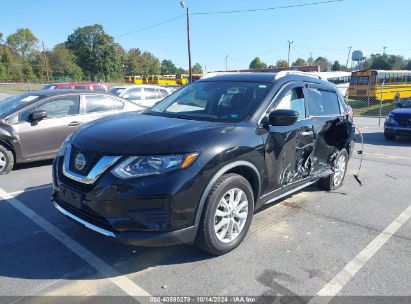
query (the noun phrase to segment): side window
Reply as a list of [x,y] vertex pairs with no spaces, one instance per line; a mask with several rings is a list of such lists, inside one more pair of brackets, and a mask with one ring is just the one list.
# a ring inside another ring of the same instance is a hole
[[93,88],[94,91],[101,92],[106,92],[106,88],[102,85],[94,85]]
[[150,88],[144,88],[144,99],[156,99],[157,97],[156,89]]
[[132,100],[140,100],[142,99],[141,88],[133,88],[126,92],[125,95],[128,95],[127,99]]
[[102,95],[84,95],[85,107],[85,113],[87,114],[101,112],[113,111],[115,109],[114,105],[114,101],[110,96]]
[[88,90],[89,89],[88,86],[82,85],[78,85],[74,86],[74,89],[77,90]]
[[71,90],[71,86],[67,85],[65,86],[63,86],[58,89],[64,89]]
[[305,104],[304,99],[303,89],[301,88],[294,88],[285,93],[285,94],[280,101],[276,108],[277,109],[288,109],[296,111],[300,114],[298,120],[304,119],[306,116]]
[[60,97],[35,106],[25,111],[20,114],[20,121],[29,121],[31,115],[34,111],[43,110],[47,112],[47,118],[45,119],[50,119],[71,116],[79,114],[79,96],[63,96],[65,97]]
[[161,92],[162,97],[167,97],[169,95],[167,91],[163,89],[160,89],[160,94]]
[[308,110],[310,115],[315,116],[340,116],[340,106],[337,94],[334,92],[321,90],[313,88],[306,89],[306,97],[308,105]]

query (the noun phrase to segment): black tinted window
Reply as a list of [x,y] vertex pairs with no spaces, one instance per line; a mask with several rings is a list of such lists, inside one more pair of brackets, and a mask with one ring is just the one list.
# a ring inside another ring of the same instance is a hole
[[110,96],[102,95],[84,95],[85,105],[85,112],[88,113],[104,112],[108,111],[112,111],[115,109],[114,104],[114,100]]
[[297,111],[299,114],[299,120],[303,119],[306,117],[306,113],[304,97],[302,88],[293,88],[285,93],[284,95],[277,106],[276,109],[287,109]]
[[103,92],[107,91],[106,90],[106,88],[104,86],[100,85],[94,85],[93,88],[94,91]]
[[88,86],[80,85],[76,86],[74,86],[74,89],[77,90],[88,90]]
[[338,98],[336,93],[330,91],[326,91],[317,89],[307,89],[305,96],[307,100],[308,106],[309,114],[315,116],[336,116],[340,115],[340,108]]

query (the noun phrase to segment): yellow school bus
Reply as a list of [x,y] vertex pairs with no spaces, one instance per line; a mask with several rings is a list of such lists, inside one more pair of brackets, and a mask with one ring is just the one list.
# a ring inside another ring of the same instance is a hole
[[125,76],[124,79],[125,83],[132,83],[132,77],[130,76]]
[[189,75],[185,74],[177,74],[176,77],[176,84],[179,85],[184,85],[188,83],[188,81]]
[[153,78],[153,84],[162,85],[176,85],[176,79],[175,75],[155,75]]
[[395,70],[371,70],[367,71],[358,71],[352,73],[351,79],[348,91],[348,99],[360,100],[393,101],[397,102],[403,99],[411,97],[411,71],[401,70],[393,71]]
[[132,83],[137,84],[143,84],[143,80],[142,76],[132,76]]

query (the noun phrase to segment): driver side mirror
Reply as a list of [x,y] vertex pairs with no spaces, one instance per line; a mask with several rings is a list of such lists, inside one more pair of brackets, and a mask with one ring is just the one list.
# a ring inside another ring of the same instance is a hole
[[292,125],[298,120],[299,114],[297,111],[285,109],[280,109],[272,111],[269,115],[268,120],[269,120],[269,124],[273,126],[288,126]]
[[30,120],[33,122],[38,122],[42,120],[47,117],[47,112],[43,110],[37,110],[39,111],[34,111],[30,116]]
[[402,108],[403,106],[401,102],[396,102],[395,105],[397,108]]

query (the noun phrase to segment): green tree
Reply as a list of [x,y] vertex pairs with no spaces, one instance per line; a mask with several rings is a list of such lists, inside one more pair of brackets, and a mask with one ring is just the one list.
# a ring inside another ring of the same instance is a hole
[[292,63],[292,66],[304,66],[306,65],[306,61],[302,58],[298,58],[295,62]]
[[288,66],[288,62],[285,60],[279,59],[281,60],[277,60],[276,65],[276,67],[287,68]]
[[71,51],[66,48],[64,44],[59,44],[54,47],[52,51],[48,53],[49,66],[53,77],[53,79],[60,80],[70,80],[77,81],[82,79],[83,75],[81,68],[77,65],[75,61],[76,59],[74,55]]
[[267,64],[261,61],[262,60],[258,57],[255,58],[250,62],[249,67],[251,69],[260,69],[267,68]]
[[332,71],[341,71],[343,70],[343,66],[338,62],[340,61],[334,61],[334,62],[331,68]]
[[369,57],[371,57],[371,62],[370,69],[393,70],[393,64],[390,60],[389,55],[385,54],[373,54]]
[[152,53],[145,51],[141,56],[141,69],[143,72],[143,74],[151,75],[160,74],[161,70],[161,65],[159,59],[152,54]]
[[203,74],[203,69],[201,65],[202,64],[196,63],[192,68],[192,73],[195,74]]
[[125,73],[128,75],[139,75],[143,74],[143,72],[141,68],[141,53],[140,49],[136,48],[134,48],[129,50],[125,57],[126,58],[125,67]]
[[176,74],[177,68],[171,60],[163,60],[161,63],[161,74],[164,75]]
[[408,60],[404,68],[407,70],[411,70],[411,59],[408,59]]
[[114,42],[113,37],[105,33],[103,28],[100,24],[93,25],[77,28],[73,34],[69,35],[66,43],[66,47],[73,52],[76,57],[77,64],[82,68],[84,74],[93,81],[94,81],[96,77],[103,77],[107,81],[112,78],[120,77],[122,69],[120,51],[121,53],[121,46]]
[[27,28],[21,28],[16,31],[16,33],[12,34],[7,37],[7,43],[13,51],[22,56],[25,58],[27,56],[36,49],[36,45],[38,41],[37,37]]
[[314,65],[316,65],[320,66],[320,70],[321,72],[325,72],[329,70],[330,64],[328,60],[324,57],[319,57],[314,61]]

